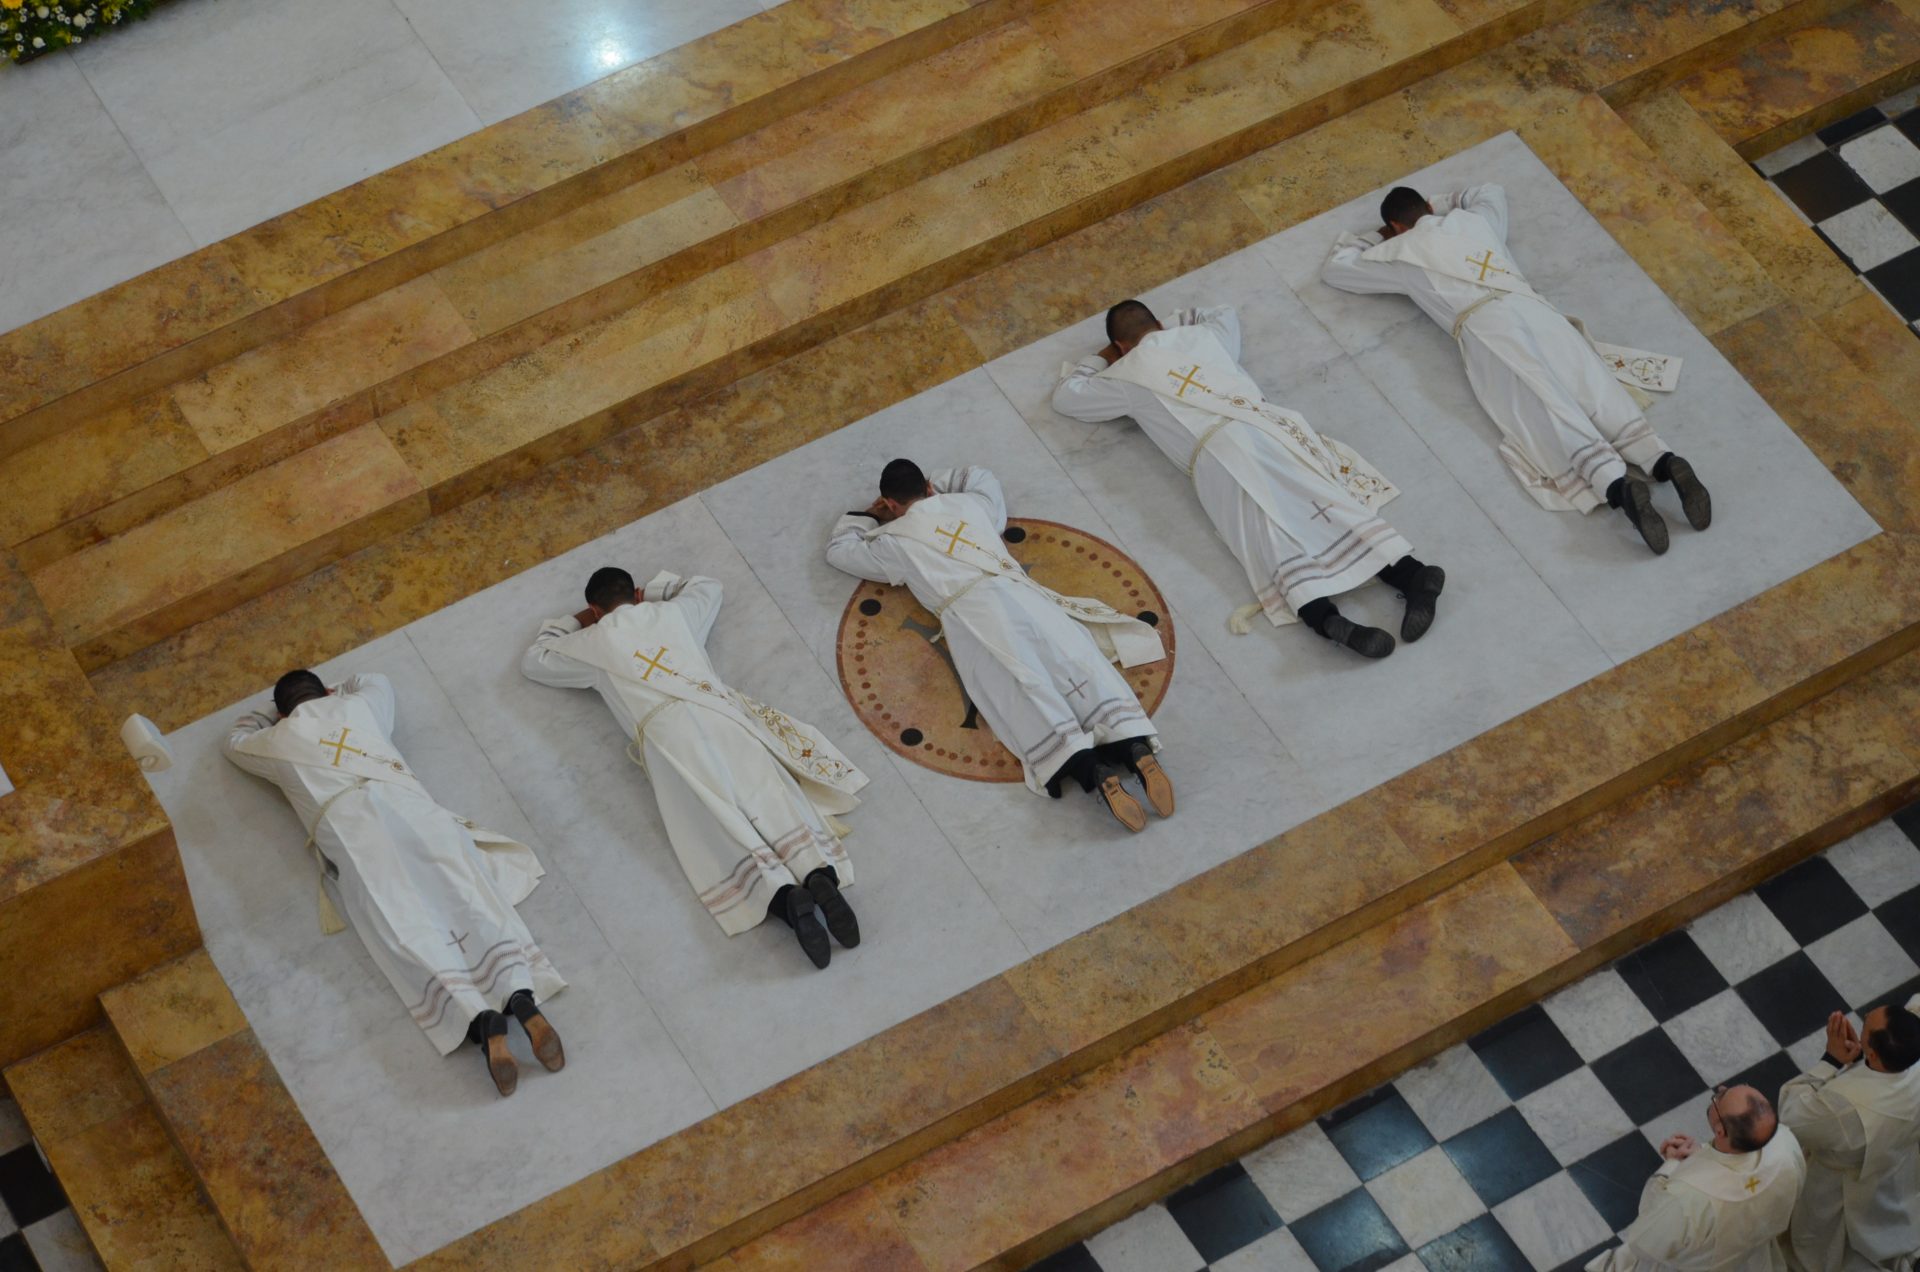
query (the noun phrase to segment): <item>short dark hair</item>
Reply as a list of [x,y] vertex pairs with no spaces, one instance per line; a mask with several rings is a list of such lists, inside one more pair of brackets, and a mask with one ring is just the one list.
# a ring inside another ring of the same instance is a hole
[[307,701],[326,696],[327,692],[325,685],[315,673],[306,669],[297,669],[285,673],[275,684],[273,694],[276,709],[282,717],[289,716],[297,706]]
[[633,602],[635,595],[635,584],[631,575],[626,570],[609,566],[596,569],[587,582],[585,589],[585,598],[589,604],[604,610],[610,610],[624,604]]
[[879,488],[881,496],[900,502],[910,502],[925,496],[928,485],[927,478],[919,466],[909,459],[897,458],[886,464],[881,476]]
[[1105,321],[1106,331],[1111,342],[1136,341],[1158,325],[1158,320],[1148,306],[1136,299],[1127,299],[1113,306],[1107,313]]
[[1411,226],[1422,216],[1428,214],[1430,207],[1427,200],[1411,187],[1399,186],[1389,191],[1381,205],[1382,225],[1395,223],[1405,226]]
[[1869,1032],[1866,1040],[1883,1066],[1890,1072],[1904,1072],[1920,1060],[1920,1016],[1903,1006],[1890,1004],[1886,1008],[1886,1023],[1883,1028]]
[[1735,1152],[1742,1153],[1759,1151],[1771,1141],[1778,1126],[1778,1118],[1770,1102],[1757,1092],[1744,1111],[1735,1114],[1722,1108],[1720,1112],[1721,1123],[1729,1145]]

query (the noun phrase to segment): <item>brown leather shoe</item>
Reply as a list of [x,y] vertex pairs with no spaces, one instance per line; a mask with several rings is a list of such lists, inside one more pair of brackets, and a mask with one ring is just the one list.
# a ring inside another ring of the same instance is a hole
[[1141,779],[1148,803],[1160,817],[1169,817],[1175,812],[1175,797],[1172,783],[1152,754],[1138,758],[1135,762],[1135,769]]
[[1145,829],[1147,820],[1144,808],[1125,788],[1119,775],[1110,775],[1103,779],[1097,793],[1118,821],[1132,832],[1139,832]]
[[508,1047],[507,1019],[503,1014],[490,1011],[482,1014],[483,1034],[480,1045],[489,1074],[501,1097],[511,1096],[517,1088],[517,1065]]
[[530,991],[522,990],[512,995],[507,1004],[514,1017],[519,1020],[527,1034],[535,1055],[549,1072],[558,1072],[565,1067],[564,1050],[558,1033],[539,1010]]

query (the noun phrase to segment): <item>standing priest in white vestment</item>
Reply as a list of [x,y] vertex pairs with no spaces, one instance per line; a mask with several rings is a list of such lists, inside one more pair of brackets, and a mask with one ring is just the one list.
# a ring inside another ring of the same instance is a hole
[[387,678],[377,674],[355,675],[330,691],[312,671],[295,670],[274,686],[274,713],[254,712],[237,720],[226,742],[226,756],[243,770],[274,782],[285,793],[318,856],[322,929],[340,931],[341,923],[325,889],[330,879],[366,949],[429,1039],[445,1055],[467,1040],[479,1045],[500,1095],[511,1095],[517,1084],[517,1067],[507,1046],[507,1022],[497,1003],[521,1021],[541,1063],[554,1072],[565,1066],[560,1039],[536,1006],[566,986],[513,907],[532,892],[544,871],[530,849],[437,805],[409,769],[392,741],[396,700]]
[[866,510],[843,514],[832,531],[826,554],[831,565],[861,578],[905,587],[938,619],[962,687],[1000,742],[1022,761],[1027,787],[1058,799],[1068,778],[1096,797],[1132,832],[1145,829],[1146,812],[1124,785],[1123,772],[1139,776],[1149,804],[1163,817],[1174,813],[1174,788],[1156,759],[1157,731],[1115,663],[1130,668],[1165,658],[1164,645],[1154,628],[1093,599],[1061,596],[1031,579],[1000,538],[1008,519],[1000,483],[989,470],[970,466],[926,475],[911,460],[895,459],[882,472],[879,495]]
[[1587,512],[1603,504],[1621,510],[1654,553],[1666,552],[1670,536],[1646,485],[1627,471],[1630,464],[1675,488],[1690,526],[1703,531],[1711,521],[1711,498],[1690,465],[1655,435],[1639,403],[1611,372],[1584,334],[1531,288],[1507,255],[1507,206],[1503,188],[1489,183],[1429,202],[1407,186],[1391,190],[1382,204],[1382,227],[1365,235],[1341,234],[1322,272],[1326,283],[1351,292],[1405,294],[1459,342],[1472,389],[1503,435],[1501,455],[1538,504],[1551,510]]
[[1167,330],[1143,302],[1128,299],[1113,307],[1105,318],[1109,345],[1066,370],[1053,395],[1053,408],[1074,419],[1095,423],[1131,416],[1161,451],[1188,474],[1209,520],[1243,566],[1257,602],[1229,620],[1234,631],[1245,632],[1247,619],[1262,611],[1275,626],[1298,619],[1311,630],[1366,657],[1382,658],[1394,651],[1394,638],[1381,629],[1355,623],[1339,613],[1332,598],[1379,576],[1406,598],[1400,638],[1415,641],[1432,625],[1445,571],[1413,558],[1411,545],[1375,511],[1399,492],[1355,453],[1319,432],[1299,414],[1267,400],[1257,383],[1239,366],[1240,328],[1232,307],[1181,311]]
[[1717,1087],[1706,1111],[1714,1139],[1705,1145],[1682,1133],[1670,1137],[1659,1148],[1665,1162],[1644,1188],[1637,1218],[1621,1234],[1622,1244],[1588,1262],[1588,1272],[1786,1272],[1784,1239],[1807,1168],[1794,1133],[1779,1124],[1774,1109],[1759,1091],[1750,1086]]
[[836,816],[854,808],[868,779],[815,729],[723,683],[704,648],[722,604],[722,585],[715,579],[660,572],[640,591],[626,571],[610,567],[595,571],[585,587],[586,610],[546,622],[521,662],[524,675],[546,685],[597,690],[630,740],[629,753],[649,777],[674,854],[704,906],[728,936],[739,935],[775,915],[788,925],[815,967],[829,966],[828,933],[849,949],[861,940],[857,919],[839,889],[854,882]]
[[1863,1038],[1840,1011],[1829,1017],[1826,1053],[1808,1072],[1788,1082],[1780,1094],[1781,1118],[1799,1139],[1808,1157],[1808,1180],[1794,1217],[1791,1244],[1795,1264],[1806,1272],[1910,1272],[1920,1261],[1920,1017],[1918,996],[1905,1006],[1883,1004],[1863,1016]]

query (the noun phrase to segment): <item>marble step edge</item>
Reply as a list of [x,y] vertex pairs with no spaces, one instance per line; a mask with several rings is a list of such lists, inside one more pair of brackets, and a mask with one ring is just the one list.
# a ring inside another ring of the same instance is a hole
[[390,1264],[205,948],[159,965],[99,996],[106,1020],[173,1145],[192,1174],[242,1266],[253,1268],[387,1269]]
[[[940,259],[879,281],[865,290],[620,399],[606,403],[426,484],[433,513],[443,513],[496,487],[576,453],[842,333],[902,309],[934,293],[1304,131],[1329,117],[1375,100],[1486,51],[1489,28],[1473,28],[1364,73],[1340,85],[1112,182],[1094,193],[1045,210]],[[141,650],[221,608],[238,604],[347,554],[318,550],[285,555],[301,567],[297,573],[278,572],[265,562],[183,606],[170,603],[137,612],[105,629],[75,628],[74,651],[89,672]],[[1543,22],[1565,10],[1576,12],[1590,0],[1535,0],[1525,10]],[[191,502],[135,529],[158,526],[193,511]],[[79,559],[112,546],[111,538],[53,563]],[[430,406],[432,399],[417,399],[413,406]]]
[[[955,1139],[1268,981],[1662,781],[1920,647],[1920,596],[1896,613],[1880,605],[1890,578],[1912,578],[1920,546],[1885,534],[1714,621],[1617,668],[978,986],[428,1256],[419,1268],[511,1266],[555,1241],[554,1225],[608,1223],[619,1250],[574,1251],[574,1257],[623,1267],[653,1259],[674,1267],[713,1258]],[[1880,616],[1761,684],[1734,648],[1773,636],[1815,594],[1835,613],[1860,613],[1848,597],[1878,605]],[[1596,717],[1621,730],[1610,753],[1544,783],[1531,759]],[[769,1140],[811,1146],[779,1168],[752,1173],[729,1164],[739,1146]],[[1473,791],[1472,808],[1460,808],[1460,791]]]
[[119,1036],[104,1022],[8,1067],[3,1074],[37,1143],[70,1202],[81,1227],[107,1272],[136,1268],[187,1267],[215,1272],[244,1267],[212,1206],[151,1104]]
[[[1057,1092],[1007,1112],[928,1157],[905,1164],[729,1253],[711,1266],[733,1272],[815,1265],[815,1258],[856,1243],[901,1272],[962,1267],[1021,1269],[1239,1158],[1750,889],[1920,797],[1920,732],[1896,728],[1898,758],[1855,781],[1836,782],[1833,774],[1708,757],[1670,780],[1655,817],[1610,824],[1614,810],[1599,812],[1575,828],[1592,842],[1591,857],[1684,858],[1701,826],[1768,820],[1721,869],[1693,876],[1642,869],[1636,876],[1646,894],[1636,915],[1592,932],[1568,932],[1540,878],[1504,860],[1422,904],[1438,914],[1454,899],[1460,930],[1410,911],[1194,1019],[1190,1038],[1150,1040]],[[1781,738],[1756,739],[1753,753],[1769,746],[1791,752],[1793,730],[1875,733],[1897,715],[1920,718],[1920,656],[1910,653],[1847,702],[1808,704],[1773,726]],[[1353,1016],[1418,1012],[1429,998],[1451,1004],[1397,1033],[1299,1048],[1304,1077],[1277,1074],[1264,1044],[1282,1041],[1288,1026],[1341,1033],[1358,975],[1391,965],[1396,980],[1418,980],[1419,1001],[1382,984]],[[1469,913],[1505,891],[1539,911],[1541,952],[1532,962],[1500,948],[1517,942]],[[1104,1158],[1083,1148],[1090,1132],[1120,1109],[1140,1119],[1131,1139],[1147,1151]],[[1393,952],[1399,923],[1417,930],[1398,950],[1417,951],[1406,968],[1367,942]],[[1507,976],[1474,983],[1504,952]],[[1020,1170],[1020,1162],[1061,1163],[1057,1173]],[[946,1224],[932,1211],[958,1206],[964,1212]]]
[[[0,457],[176,381],[718,146],[1059,0],[934,0],[897,8],[902,30],[876,41],[870,0],[793,0],[694,40],[128,280],[0,337]],[[441,201],[396,223],[393,208],[407,206],[409,189]],[[845,28],[851,48],[827,47],[818,36],[820,26]],[[98,364],[78,371],[65,368],[70,351],[87,347]]]
[[[321,403],[236,446],[217,452],[106,503],[64,505],[57,523],[41,525],[11,546],[25,567],[32,570],[171,511],[184,503],[327,439],[577,332],[581,328],[823,223],[835,216],[1127,93],[1148,81],[1261,35],[1312,5],[1316,0],[1261,0],[1238,13],[1188,30],[1179,36],[1016,104],[988,118],[882,159],[872,167],[757,218],[728,224],[683,247],[495,330],[473,334],[463,343]],[[236,355],[308,338],[311,322]]]
[[1640,69],[1598,90],[1600,96],[1618,112],[1644,97],[1667,88],[1710,67],[1738,57],[1757,46],[1832,17],[1859,4],[1859,0],[1794,0],[1701,44],[1684,54]]

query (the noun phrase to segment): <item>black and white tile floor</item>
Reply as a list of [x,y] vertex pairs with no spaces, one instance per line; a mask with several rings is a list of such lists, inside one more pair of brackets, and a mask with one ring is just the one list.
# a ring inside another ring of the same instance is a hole
[[1401,1076],[1396,1080],[1036,1266],[1035,1272],[1533,1272],[1578,1268],[1633,1218],[1644,1181],[1660,1165],[1655,1145],[1676,1130],[1705,1136],[1705,1106],[1714,1083],[1749,1082],[1770,1094],[1821,1055],[1828,1012],[1843,1004],[1859,1009],[1920,991],[1920,805],[1914,806]]
[[0,1097],[0,1272],[97,1272],[100,1266],[59,1185],[46,1168],[13,1101]]
[[1912,89],[1757,160],[1754,166],[1868,284],[1920,335],[1920,90]]

